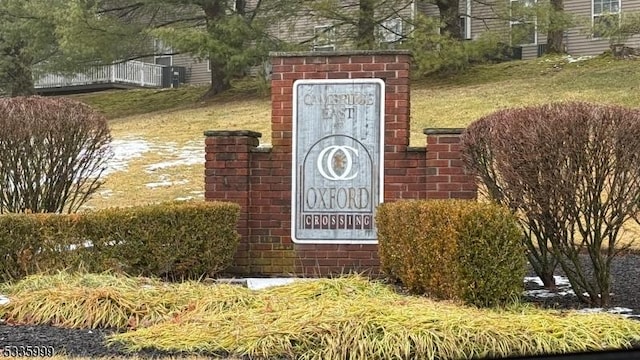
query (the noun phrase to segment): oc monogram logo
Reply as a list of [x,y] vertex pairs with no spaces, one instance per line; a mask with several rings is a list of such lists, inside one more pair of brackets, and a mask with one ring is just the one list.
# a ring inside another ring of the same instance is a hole
[[335,181],[344,181],[354,179],[357,175],[357,169],[354,165],[354,157],[358,158],[358,152],[355,148],[348,146],[333,145],[323,149],[318,155],[317,164],[317,169],[324,178]]

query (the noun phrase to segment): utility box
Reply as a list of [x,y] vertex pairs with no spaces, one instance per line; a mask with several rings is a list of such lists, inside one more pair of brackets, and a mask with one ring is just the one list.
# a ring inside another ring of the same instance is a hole
[[185,83],[186,81],[186,68],[178,66],[167,66],[162,68],[162,88],[176,88]]

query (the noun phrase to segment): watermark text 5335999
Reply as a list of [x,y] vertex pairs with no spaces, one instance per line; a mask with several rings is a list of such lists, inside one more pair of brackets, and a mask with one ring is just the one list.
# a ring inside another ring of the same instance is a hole
[[53,357],[55,353],[55,349],[51,346],[25,345],[16,346],[14,345],[4,345],[0,347],[0,357]]

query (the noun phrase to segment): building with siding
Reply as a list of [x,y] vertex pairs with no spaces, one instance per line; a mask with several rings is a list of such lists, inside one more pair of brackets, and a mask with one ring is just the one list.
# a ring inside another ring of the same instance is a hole
[[[600,37],[593,33],[592,27],[607,17],[620,18],[624,12],[635,12],[640,11],[640,0],[564,0],[564,11],[572,16],[576,25],[564,32],[564,41],[565,51],[572,56],[579,56],[598,55],[610,49],[612,39]],[[526,21],[520,21],[514,18],[508,19],[509,8],[504,9],[502,2],[480,2],[472,1],[469,7],[471,26],[471,39],[476,38],[486,31],[499,31],[503,28],[509,35],[514,28],[526,29],[528,35],[521,37],[520,43],[511,43],[512,46],[517,46],[521,48],[522,59],[530,59],[541,55],[546,47],[546,34],[539,31],[535,17],[530,18]],[[536,0],[506,0],[510,6],[532,7]],[[633,47],[640,47],[640,36],[635,35],[626,41],[626,46]]]
[[[529,59],[541,56],[546,50],[546,34],[539,30],[535,17],[524,20],[509,17],[510,9],[515,6],[528,7],[534,5],[537,0],[494,0],[488,1],[460,0],[459,6],[461,31],[463,39],[474,40],[489,31],[504,35],[504,41],[517,49],[521,59]],[[621,16],[623,12],[640,11],[640,0],[564,0],[565,11],[571,14],[578,25],[565,31],[564,36],[565,51],[572,56],[598,55],[610,49],[611,39],[594,36],[591,30],[592,24],[596,23],[605,15]],[[351,48],[349,40],[353,37],[344,35],[354,31],[353,27],[345,26],[335,26],[332,20],[305,16],[274,24],[273,34],[287,41],[297,43],[302,50],[321,51],[343,50]],[[401,42],[411,31],[411,24],[417,15],[438,16],[439,12],[436,6],[425,1],[407,0],[393,3],[388,10],[391,14],[382,24],[378,32],[379,41],[386,43],[391,47]],[[188,67],[188,83],[200,83],[208,81],[207,64],[191,60],[188,56],[181,55],[175,57],[174,65]],[[640,36],[633,36],[625,44],[631,47],[640,47]],[[518,41],[514,41],[512,37],[515,32],[520,34]],[[346,1],[345,3],[357,3],[357,1]]]
[[[490,32],[502,38],[503,42],[516,50],[516,58],[531,59],[542,55],[546,48],[546,34],[541,31],[536,18],[530,14],[526,18],[514,16],[514,9],[534,9],[537,0],[459,0],[460,25],[462,39],[474,40]],[[603,21],[606,16],[620,17],[625,12],[640,11],[640,0],[564,0],[565,11],[574,16],[577,25],[564,32],[565,51],[572,56],[597,55],[609,49],[611,44],[611,39],[599,37],[591,31],[592,25]],[[347,50],[353,48],[354,34],[358,32],[354,25],[314,15],[312,11],[302,9],[300,15],[289,19],[284,19],[273,24],[271,30],[273,36],[297,46],[297,50],[308,51],[330,51]],[[390,0],[385,2],[385,6],[376,9],[376,18],[381,21],[375,34],[381,48],[395,48],[412,32],[412,25],[419,15],[438,17],[439,13],[437,6],[426,1],[414,0]],[[172,81],[163,80],[163,86],[173,86],[179,83],[194,84],[205,84],[211,82],[211,73],[208,61],[194,58],[188,54],[175,54],[143,59],[144,62],[169,67],[163,74],[171,76],[180,75]],[[359,0],[345,0],[340,2],[343,11],[351,11],[353,15],[358,9]],[[154,46],[158,53],[172,54],[172,50],[156,40]],[[627,40],[625,45],[631,47],[640,47],[640,35],[636,35]],[[246,0],[249,7],[259,0]],[[252,73],[260,73],[263,68],[255,68]],[[514,34],[519,34],[516,41]]]

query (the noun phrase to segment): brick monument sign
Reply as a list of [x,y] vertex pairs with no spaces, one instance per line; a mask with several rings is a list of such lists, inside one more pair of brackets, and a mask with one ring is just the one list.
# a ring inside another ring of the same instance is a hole
[[234,201],[242,206],[238,230],[242,237],[230,272],[245,274],[321,276],[355,271],[376,274],[379,268],[375,219],[375,207],[382,202],[404,199],[476,198],[475,178],[464,173],[459,144],[461,129],[426,129],[426,147],[409,147],[410,105],[409,75],[410,55],[407,51],[351,51],[347,52],[272,53],[272,147],[258,147],[261,134],[248,130],[238,131],[214,130],[206,132],[205,199],[211,200]]

